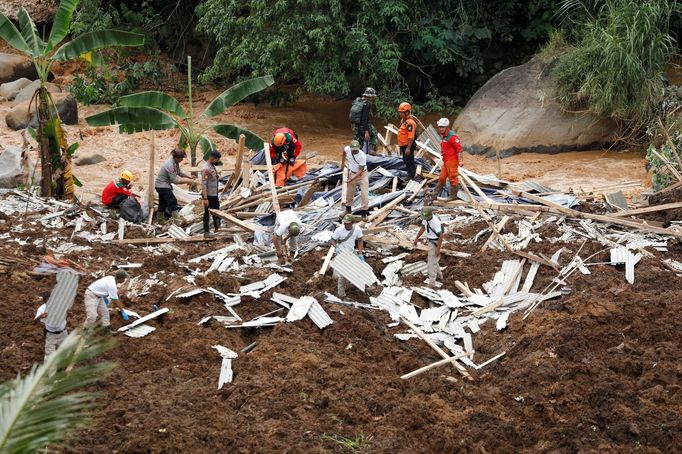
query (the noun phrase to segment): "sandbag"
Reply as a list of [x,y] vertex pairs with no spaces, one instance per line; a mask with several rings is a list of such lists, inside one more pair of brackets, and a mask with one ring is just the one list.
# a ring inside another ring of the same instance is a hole
[[135,197],[128,197],[121,203],[120,208],[119,216],[123,219],[138,224],[144,222],[145,218],[144,212],[141,206],[138,202]]

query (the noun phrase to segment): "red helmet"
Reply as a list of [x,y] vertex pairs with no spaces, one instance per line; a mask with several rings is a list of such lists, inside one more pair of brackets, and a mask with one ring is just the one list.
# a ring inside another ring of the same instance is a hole
[[398,110],[400,112],[410,112],[411,110],[411,106],[410,104],[406,102],[403,102],[399,105]]

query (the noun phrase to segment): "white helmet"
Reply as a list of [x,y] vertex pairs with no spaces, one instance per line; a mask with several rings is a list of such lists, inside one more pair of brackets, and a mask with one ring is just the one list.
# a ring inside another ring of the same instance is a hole
[[437,125],[439,127],[447,127],[451,124],[450,123],[448,118],[442,118],[438,120]]

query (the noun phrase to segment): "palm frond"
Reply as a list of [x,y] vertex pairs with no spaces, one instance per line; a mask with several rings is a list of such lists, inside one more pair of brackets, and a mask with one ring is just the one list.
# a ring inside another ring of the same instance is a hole
[[36,452],[48,445],[58,444],[64,441],[69,431],[86,425],[89,410],[94,406],[94,394],[76,390],[99,379],[113,367],[112,363],[98,363],[73,367],[74,365],[93,358],[110,345],[72,332],[62,344],[43,364],[34,366],[30,373],[0,386],[0,452]]

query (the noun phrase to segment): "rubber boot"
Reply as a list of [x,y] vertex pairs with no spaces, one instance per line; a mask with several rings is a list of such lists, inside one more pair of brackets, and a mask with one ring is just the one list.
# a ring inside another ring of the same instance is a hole
[[368,210],[362,210],[361,213],[363,222],[367,222],[368,216]]
[[159,225],[163,225],[165,222],[165,216],[163,212],[157,212],[156,215],[155,223]]
[[214,232],[216,232],[217,233],[221,227],[221,221],[219,218],[215,218],[213,219],[214,225]]

